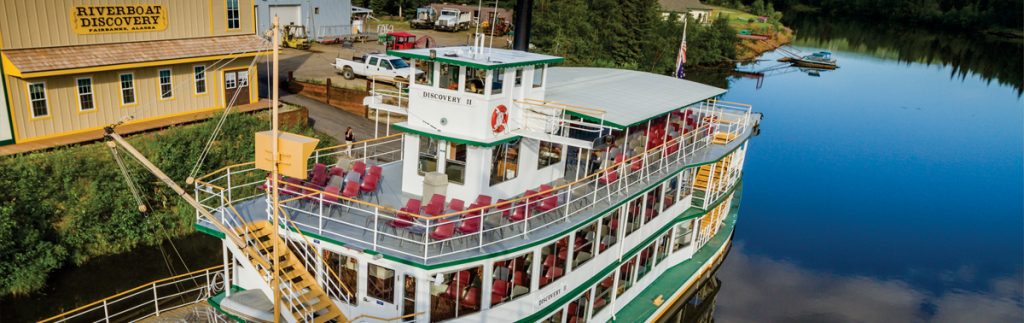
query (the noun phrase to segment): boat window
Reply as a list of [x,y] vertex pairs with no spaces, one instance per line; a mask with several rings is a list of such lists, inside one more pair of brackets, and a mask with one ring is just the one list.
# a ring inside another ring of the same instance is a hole
[[588,290],[570,304],[568,304],[566,313],[567,317],[567,322],[583,323],[587,322],[587,315],[589,311],[589,302],[591,294],[590,290]]
[[478,312],[480,308],[482,267],[475,267],[459,271],[437,275],[431,287],[431,301],[436,303],[431,306],[430,322],[437,322],[467,315]]
[[394,295],[395,273],[393,269],[389,269],[375,264],[368,264],[367,289],[367,295],[386,302],[394,303]]
[[[347,290],[355,291],[357,287],[358,267],[359,269],[358,260],[355,258],[349,257],[336,253],[324,249],[325,257],[331,270],[329,272],[330,278],[338,285],[344,285]],[[349,304],[357,305],[357,297],[354,295],[349,295]]]
[[675,234],[673,247],[672,252],[677,252],[691,243],[691,238],[693,230],[693,220],[690,220],[678,223],[674,226],[674,234]]
[[612,295],[611,291],[614,286],[615,277],[616,273],[614,271],[610,273],[596,285],[594,289],[595,293],[595,298],[593,308],[593,313],[592,317],[596,315],[612,301]]
[[652,270],[654,266],[655,250],[656,245],[657,244],[653,243],[648,246],[642,250],[638,256],[638,267],[637,280],[647,275]]
[[679,184],[678,177],[673,177],[667,181],[663,184],[665,192],[663,202],[663,209],[666,210],[674,205],[678,199]]
[[463,90],[468,93],[484,94],[484,83],[486,79],[486,70],[479,69],[467,67],[465,69],[465,76],[466,84]]
[[418,173],[421,175],[427,172],[436,172],[437,170],[438,155],[437,148],[438,150],[439,141],[435,139],[423,136],[419,136],[419,152]]
[[515,70],[515,74],[514,87],[518,87],[522,86],[523,70],[522,68],[518,68]]
[[550,316],[541,321],[541,323],[562,323],[563,310],[559,309],[558,311],[554,313]]
[[434,62],[425,60],[417,60],[415,63],[419,74],[416,74],[415,83],[417,84],[430,86],[434,85]]
[[533,253],[532,252],[516,257],[509,258],[494,262],[492,275],[491,296],[492,307],[513,300],[529,293],[530,291],[532,265],[533,263]]
[[449,182],[460,184],[464,184],[467,152],[467,146],[464,144],[448,143],[447,157],[445,165],[445,173],[447,174]]
[[617,291],[615,296],[620,296],[626,291],[633,285],[633,275],[636,269],[637,263],[637,255],[632,258],[619,267]]
[[663,234],[659,239],[657,243],[658,247],[657,248],[657,255],[656,259],[655,264],[656,265],[660,264],[669,254],[670,248],[669,244],[671,239],[671,235],[672,231],[669,230]]
[[459,67],[454,65],[446,64],[442,63],[440,66],[440,87],[450,90],[459,90]]
[[493,95],[497,94],[501,94],[503,89],[505,69],[497,69],[492,71],[493,75],[490,90],[491,88],[491,94]]
[[544,247],[541,252],[542,266],[542,275],[539,279],[541,288],[563,277],[565,273],[568,248],[568,237],[564,237]]
[[548,166],[557,164],[561,161],[561,157],[563,146],[562,144],[553,143],[544,141],[540,141],[539,155],[538,160],[538,169]]
[[577,230],[574,235],[574,248],[572,266],[573,270],[575,270],[590,260],[596,252],[595,248],[597,247],[596,239],[598,228],[598,223],[596,222]]
[[626,204],[626,219],[625,234],[627,236],[637,230],[641,225],[641,218],[643,202],[643,197],[639,197]]
[[492,161],[490,179],[491,186],[516,178],[518,173],[519,155],[521,144],[521,139],[516,140],[498,145],[492,148]]
[[544,78],[545,69],[544,65],[538,65],[534,67],[533,80],[533,87],[536,88],[542,87]]
[[617,208],[601,219],[601,234],[602,234],[599,246],[599,251],[604,252],[608,248],[616,244],[616,243],[619,238],[620,218],[621,208]]
[[678,179],[679,177],[679,187],[680,185],[679,193],[679,197],[680,201],[683,197],[689,196],[692,192],[691,180],[692,179],[691,174],[692,169],[687,169],[679,173]]
[[646,199],[644,215],[645,217],[644,223],[649,222],[660,214],[661,196],[661,187],[659,186],[653,189],[646,194]]
[[403,304],[403,316],[415,314],[416,296],[416,286],[417,282],[415,277],[410,275],[405,275],[404,283]]

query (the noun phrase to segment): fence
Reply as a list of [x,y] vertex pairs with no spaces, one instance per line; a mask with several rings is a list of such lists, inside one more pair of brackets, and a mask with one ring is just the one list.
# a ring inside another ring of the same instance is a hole
[[333,86],[330,78],[326,78],[324,82],[309,80],[298,80],[293,78],[291,72],[289,72],[288,87],[289,92],[296,93],[324,103],[341,110],[365,117],[368,116],[367,108],[363,105],[363,98],[367,96],[367,92],[363,90],[359,90],[343,88]]

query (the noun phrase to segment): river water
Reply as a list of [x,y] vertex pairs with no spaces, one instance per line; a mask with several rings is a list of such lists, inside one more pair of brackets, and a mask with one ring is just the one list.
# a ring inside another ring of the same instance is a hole
[[943,35],[912,30],[836,22],[798,21],[794,47],[805,52],[831,49],[842,67],[834,71],[811,72],[792,68],[773,69],[781,53],[766,53],[758,63],[738,66],[744,71],[766,71],[763,78],[699,76],[728,84],[727,100],[749,103],[765,115],[760,136],[752,140],[744,175],[744,198],[735,236],[735,247],[719,273],[722,284],[715,316],[723,322],[852,321],[877,322],[943,321],[964,322],[1024,322],[1022,299],[1024,188],[1024,106],[1022,102],[1022,45],[969,36]]

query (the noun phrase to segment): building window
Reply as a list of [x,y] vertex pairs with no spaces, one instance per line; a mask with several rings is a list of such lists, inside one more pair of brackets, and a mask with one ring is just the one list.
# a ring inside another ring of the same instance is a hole
[[248,74],[250,73],[246,70],[242,70],[244,71],[238,71],[237,74],[237,87],[239,88],[248,87],[248,83],[249,79]]
[[484,94],[484,84],[486,77],[486,70],[479,69],[467,67],[465,69],[465,74],[466,84],[464,89],[466,93]]
[[202,94],[206,93],[206,82],[205,65],[194,66],[194,70],[195,92],[197,94]]
[[559,163],[561,160],[561,155],[563,146],[564,145],[550,142],[542,141],[541,140],[539,150],[538,165],[538,169]]
[[237,29],[240,27],[239,14],[239,5],[238,0],[226,0],[227,14],[227,29]]
[[95,105],[92,87],[92,78],[77,78],[76,82],[78,93],[78,97],[79,107],[80,111],[90,111],[95,110]]
[[415,63],[417,69],[423,72],[416,75],[415,80],[415,84],[430,86],[434,85],[434,62],[425,60],[417,60]]
[[518,87],[522,86],[523,70],[522,68],[518,68],[515,70],[515,74],[514,87]]
[[134,78],[133,74],[127,73],[129,74],[120,74],[120,81],[122,104],[125,105],[130,105],[136,103],[134,83]]
[[394,270],[373,264],[368,264],[367,289],[367,295],[374,298],[391,303],[394,303],[394,282],[395,284]]
[[28,87],[32,116],[34,118],[45,117],[49,115],[45,90],[45,83],[31,83]]
[[458,90],[459,86],[459,67],[454,65],[446,64],[441,64],[440,67],[440,87],[450,90]]
[[224,73],[225,89],[235,89],[237,85],[236,80],[236,73]]
[[534,68],[533,79],[533,87],[536,88],[542,87],[544,78],[545,69],[543,65],[538,65]]
[[492,186],[517,177],[518,169],[519,154],[521,143],[521,138],[516,140],[495,146],[492,150],[492,161],[490,179],[490,185]]
[[418,173],[421,175],[428,172],[436,172],[438,169],[437,165],[438,161],[438,148],[439,142],[435,139],[427,137],[419,136],[419,152]]
[[164,69],[158,71],[158,75],[160,92],[160,99],[169,99],[173,97],[172,76],[170,69]]
[[467,153],[467,146],[464,144],[449,143],[448,146],[447,157],[445,165],[445,173],[447,174],[449,182],[460,184],[464,184]]
[[493,78],[491,84],[491,94],[501,94],[503,89],[505,69],[497,69],[493,71]]

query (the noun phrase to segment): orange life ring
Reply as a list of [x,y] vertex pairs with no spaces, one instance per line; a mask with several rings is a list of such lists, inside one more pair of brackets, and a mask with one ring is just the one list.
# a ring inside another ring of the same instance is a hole
[[508,114],[507,107],[503,105],[497,105],[492,111],[491,122],[492,132],[499,133],[504,131],[508,120]]

